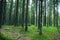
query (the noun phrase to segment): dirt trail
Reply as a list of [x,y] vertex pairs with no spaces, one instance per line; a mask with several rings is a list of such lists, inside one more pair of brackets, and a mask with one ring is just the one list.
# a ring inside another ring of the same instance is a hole
[[[9,29],[0,29],[0,33],[1,32],[6,35],[7,35],[13,39],[14,40],[32,40],[32,39],[26,36],[23,36],[25,35],[18,33],[20,32],[15,29],[16,28],[11,29],[7,28]],[[60,34],[58,33],[54,33],[49,32],[45,33],[47,34],[51,37],[53,37],[53,39],[51,40],[60,40]],[[10,30],[11,30],[11,31],[10,32]]]
[[48,32],[47,34],[51,37],[53,37],[53,39],[51,40],[60,40],[60,34],[58,33],[52,33]]
[[28,37],[21,34],[17,31],[16,31],[14,28],[12,32],[7,31],[10,29],[0,29],[1,31],[0,32],[1,32],[6,35],[7,35],[13,39],[14,40],[30,40],[32,39]]
[[56,33],[54,33],[53,36],[54,36],[54,40],[60,40],[60,34]]

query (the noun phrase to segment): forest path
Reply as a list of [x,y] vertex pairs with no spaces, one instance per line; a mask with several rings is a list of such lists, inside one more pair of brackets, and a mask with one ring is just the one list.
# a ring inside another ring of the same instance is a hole
[[15,28],[12,29],[14,30],[12,30],[8,28],[6,29],[0,29],[1,30],[1,34],[2,32],[3,34],[8,36],[12,38],[14,40],[30,40],[32,39],[28,37],[23,35],[24,34],[20,34]]
[[51,40],[60,40],[60,33],[52,33],[48,32],[47,34],[54,39]]
[[60,34],[55,33],[54,36],[54,40],[60,40]]
[[[21,34],[20,34],[22,30],[21,31],[20,27],[13,27],[9,26],[11,27],[6,27],[1,29],[1,32],[6,35],[12,38],[14,39],[12,40],[33,40],[31,38],[25,35]],[[44,31],[44,34],[46,34],[51,37],[52,37],[52,40],[60,40],[60,33],[56,32],[52,32]]]

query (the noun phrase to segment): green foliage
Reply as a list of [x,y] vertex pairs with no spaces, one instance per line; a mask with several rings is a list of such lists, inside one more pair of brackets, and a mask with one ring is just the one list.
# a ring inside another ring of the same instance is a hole
[[13,40],[9,37],[4,35],[5,34],[0,33],[0,40]]
[[46,32],[56,33],[57,32],[58,33],[57,27],[54,27],[50,26],[48,27],[43,27],[43,31]]
[[[29,31],[27,32],[23,31],[20,33],[26,36],[30,36],[29,37],[33,39],[31,40],[53,40],[53,37],[51,36],[49,36],[53,33],[58,33],[57,28],[55,27],[43,27],[43,34],[41,35],[39,35],[39,31],[37,27],[33,25],[31,26],[29,26]],[[50,32],[51,34],[49,34]]]
[[16,26],[16,27],[12,25],[12,26],[7,25],[3,25],[3,30],[5,28],[9,28],[8,32],[9,31],[10,32],[15,31],[12,29],[14,29],[19,32],[19,33],[32,39],[33,40],[53,40],[54,35],[55,33],[58,34],[58,32],[57,27],[49,26],[47,27],[43,26],[42,30],[43,34],[41,35],[39,35],[39,32],[38,27],[37,27],[34,25],[28,26],[28,32],[26,32],[23,28],[22,30],[21,26]]

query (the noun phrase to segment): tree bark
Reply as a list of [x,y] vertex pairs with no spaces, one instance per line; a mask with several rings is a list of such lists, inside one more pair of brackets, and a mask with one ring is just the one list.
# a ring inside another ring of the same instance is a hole
[[3,9],[2,20],[2,24],[4,24],[6,20],[5,17],[6,19],[6,0],[3,0]]
[[36,27],[37,25],[37,4],[38,0],[36,0]]
[[24,29],[24,12],[25,4],[25,0],[23,0],[22,9],[22,26]]
[[18,25],[18,8],[19,0],[16,0],[16,4],[15,15],[15,26]]
[[11,0],[10,8],[9,15],[9,25],[12,24],[11,21],[11,17],[13,5],[13,0]]
[[38,22],[38,26],[40,31],[39,32],[40,35],[42,35],[42,0],[39,0],[39,11]]
[[44,5],[45,3],[44,8],[45,6],[44,11],[44,24],[42,25],[46,26],[46,0],[44,0]]
[[26,14],[25,25],[25,31],[28,31],[28,1],[30,0],[27,0],[26,9]]
[[2,10],[3,0],[0,0],[0,27],[1,29],[2,21]]

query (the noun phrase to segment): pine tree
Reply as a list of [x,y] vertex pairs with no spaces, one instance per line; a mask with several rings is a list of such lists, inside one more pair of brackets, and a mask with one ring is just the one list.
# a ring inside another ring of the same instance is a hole
[[13,0],[11,0],[10,8],[9,15],[9,24],[13,24],[11,22],[11,17],[13,5]]
[[43,0],[39,0],[39,11],[38,22],[38,26],[40,31],[39,32],[40,35],[42,35],[42,4]]
[[36,27],[37,25],[37,4],[38,0],[36,0]]
[[16,2],[15,7],[16,5],[15,14],[15,26],[18,25],[18,8],[19,0],[16,0]]
[[43,25],[46,26],[46,0],[44,0],[44,21]]
[[22,9],[22,26],[24,29],[24,14],[25,4],[25,0],[23,0]]
[[2,24],[4,24],[6,20],[5,17],[6,19],[6,0],[3,0],[3,8],[2,19]]
[[3,0],[0,0],[0,27],[1,29],[2,21],[2,10]]
[[25,1],[27,2],[26,7],[26,14],[25,25],[25,31],[28,31],[28,1],[30,0]]

